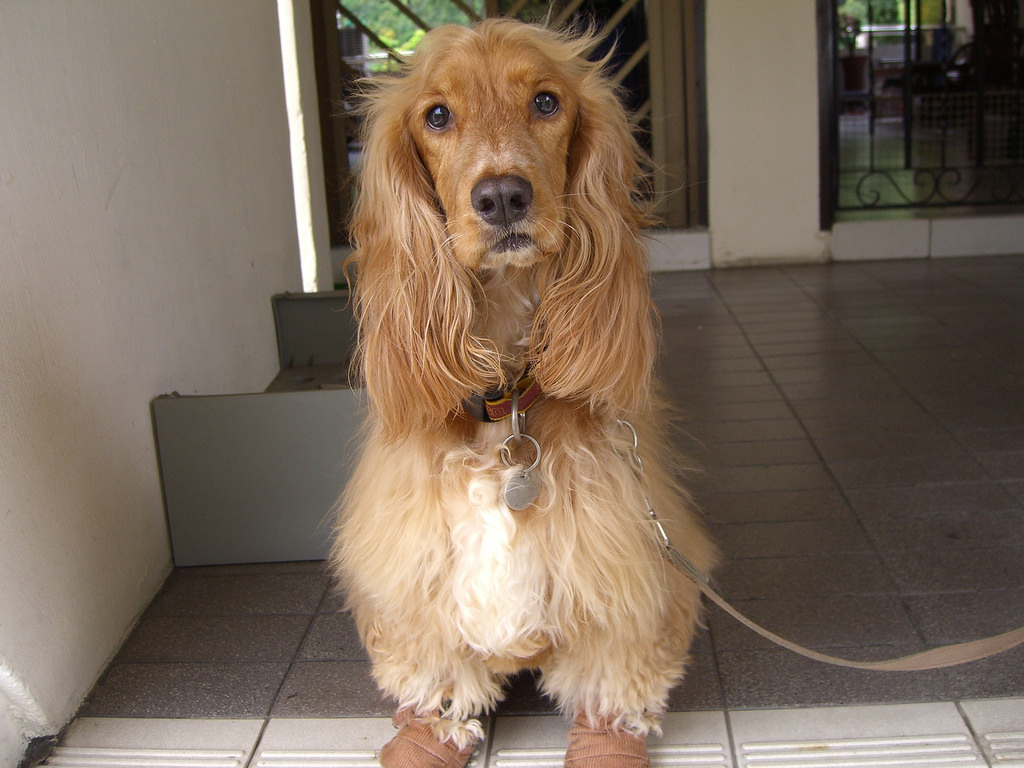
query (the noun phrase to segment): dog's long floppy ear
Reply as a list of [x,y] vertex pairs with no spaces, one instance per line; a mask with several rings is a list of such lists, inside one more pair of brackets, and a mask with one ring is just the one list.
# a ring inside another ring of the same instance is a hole
[[571,148],[566,202],[569,248],[547,265],[534,332],[535,373],[546,395],[580,401],[595,410],[632,411],[648,407],[649,386],[656,355],[654,317],[644,252],[638,233],[646,218],[633,199],[641,175],[638,149],[613,86],[594,69],[588,72],[579,91],[580,100],[577,131]]
[[487,390],[501,374],[498,356],[493,346],[472,334],[476,285],[471,275],[455,261],[447,246],[444,220],[429,175],[419,156],[409,128],[407,79],[380,80],[368,96],[365,107],[364,146],[360,191],[352,216],[351,233],[356,250],[351,260],[356,264],[355,307],[360,327],[358,357],[371,404],[386,434],[394,438],[441,425],[471,392]]

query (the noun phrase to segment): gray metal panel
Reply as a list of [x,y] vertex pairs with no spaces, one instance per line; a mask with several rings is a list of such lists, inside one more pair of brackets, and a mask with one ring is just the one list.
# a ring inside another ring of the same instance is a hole
[[328,389],[323,390],[200,397],[164,396],[153,401],[153,415],[175,563],[179,566],[320,559],[327,556],[332,524],[330,512],[348,477],[357,446],[356,441],[363,413],[358,390]]
[[277,333],[280,368],[285,369],[295,367],[333,365],[347,365],[357,340],[357,327],[348,291],[330,292],[295,294],[280,294],[273,297],[272,302]]

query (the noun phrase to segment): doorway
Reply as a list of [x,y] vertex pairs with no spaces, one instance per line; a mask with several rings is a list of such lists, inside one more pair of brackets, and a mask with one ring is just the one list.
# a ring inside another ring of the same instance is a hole
[[593,25],[602,40],[592,53],[596,59],[614,49],[609,66],[610,76],[621,85],[623,100],[632,114],[638,142],[649,152],[652,202],[660,222],[669,227],[704,226],[707,222],[707,150],[704,101],[704,0],[647,0],[564,0],[555,3],[532,0],[435,0],[431,2],[311,0],[315,58],[328,211],[332,248],[347,245],[346,221],[355,190],[353,180],[359,161],[358,124],[351,107],[352,89],[359,78],[399,70],[421,37],[433,27],[443,23],[472,23],[485,17],[499,15],[559,26],[576,23]]

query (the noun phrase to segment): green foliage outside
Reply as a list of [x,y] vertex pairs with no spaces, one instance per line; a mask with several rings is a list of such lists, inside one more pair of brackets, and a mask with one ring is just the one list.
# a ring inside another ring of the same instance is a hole
[[[944,0],[920,0],[920,22],[917,17],[917,0],[912,0],[908,3],[904,0],[840,0],[837,9],[837,43],[847,55],[852,55],[856,52],[858,44],[864,46],[864,39],[860,34],[868,27],[869,15],[871,24],[876,30],[881,26],[903,28],[906,24],[906,15],[909,9],[911,27],[924,26],[937,26],[943,24]],[[900,42],[902,31],[886,33],[875,31],[875,44],[887,42]],[[945,19],[951,23],[954,19]]]
[[[874,25],[901,25],[905,23],[907,3],[903,0],[871,0],[871,20]],[[856,18],[862,26],[868,24],[868,0],[842,0],[837,7],[837,15]],[[921,25],[942,24],[943,6],[942,0],[921,0]],[[916,17],[916,0],[909,3],[910,9],[910,23],[915,26],[919,23]]]
[[[424,34],[413,21],[388,0],[344,0],[343,5],[379,36],[387,44],[400,50],[412,50]],[[448,23],[465,24],[469,21],[468,16],[449,0],[405,0],[406,5],[429,26],[433,27]],[[482,17],[484,0],[465,0],[465,4],[472,8]]]

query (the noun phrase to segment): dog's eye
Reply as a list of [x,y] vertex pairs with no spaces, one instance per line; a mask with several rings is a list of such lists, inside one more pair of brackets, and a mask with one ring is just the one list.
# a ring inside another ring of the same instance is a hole
[[555,113],[559,107],[559,103],[557,99],[553,94],[547,92],[543,92],[535,96],[533,103],[538,113],[543,116],[549,116]]
[[440,130],[445,128],[450,121],[451,117],[450,111],[446,106],[438,104],[428,109],[425,119],[427,125],[434,130]]

